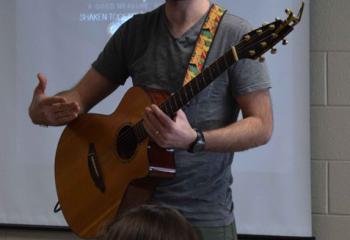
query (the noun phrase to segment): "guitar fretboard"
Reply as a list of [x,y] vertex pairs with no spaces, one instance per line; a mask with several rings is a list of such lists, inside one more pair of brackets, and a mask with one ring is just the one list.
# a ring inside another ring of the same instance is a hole
[[[174,116],[176,112],[184,106],[194,97],[204,89],[226,70],[228,68],[235,63],[233,52],[230,50],[223,55],[206,68],[191,81],[183,87],[173,94],[165,101],[159,106],[161,110],[165,113],[170,117]],[[143,141],[148,135],[146,131],[143,126],[143,119],[133,126],[133,131],[139,142]]]

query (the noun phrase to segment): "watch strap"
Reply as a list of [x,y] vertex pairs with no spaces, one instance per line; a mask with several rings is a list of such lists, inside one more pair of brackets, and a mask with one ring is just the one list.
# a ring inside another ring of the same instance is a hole
[[203,151],[205,146],[205,140],[203,132],[201,129],[195,129],[197,128],[193,129],[196,131],[197,135],[197,136],[193,143],[191,144],[189,150],[188,148],[188,152],[193,153]]

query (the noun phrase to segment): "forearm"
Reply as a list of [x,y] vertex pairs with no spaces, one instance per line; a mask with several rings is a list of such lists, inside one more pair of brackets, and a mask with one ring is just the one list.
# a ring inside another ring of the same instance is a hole
[[59,96],[64,98],[67,102],[76,102],[79,106],[79,113],[83,113],[87,112],[87,107],[82,100],[80,95],[78,91],[77,91],[74,88],[60,92],[56,94],[55,95],[55,96]]
[[203,132],[206,142],[205,151],[228,152],[234,152],[243,151],[255,147],[266,144],[269,140],[271,136],[272,132],[272,123],[267,123],[256,117],[248,117],[237,122],[222,128]]
[[67,98],[67,102],[76,102],[80,107],[80,113],[86,113],[94,106],[99,102],[106,97],[116,89],[118,85],[107,79],[95,70],[92,67],[77,84],[72,89],[58,93],[57,95]]

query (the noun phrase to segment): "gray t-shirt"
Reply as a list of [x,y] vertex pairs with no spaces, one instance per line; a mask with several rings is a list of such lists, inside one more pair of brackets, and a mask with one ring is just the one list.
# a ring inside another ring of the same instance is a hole
[[[184,35],[177,39],[172,36],[168,29],[164,5],[149,13],[137,15],[122,25],[110,40],[93,65],[96,70],[112,81],[123,84],[130,75],[134,85],[144,87],[163,89],[174,92],[181,88],[190,58],[194,48],[198,35],[205,20],[205,15],[190,29]],[[158,186],[153,198],[153,202],[178,209],[194,226],[222,226],[230,224],[233,220],[233,207],[231,190],[230,186],[232,182],[231,166],[233,159],[233,153],[202,152],[193,154],[183,150],[175,150],[175,157],[177,172],[174,179],[164,181]],[[253,60],[241,60],[227,70],[183,108],[192,127],[199,128],[204,130],[220,128],[236,121],[239,112],[239,108],[234,97],[261,89],[267,89],[271,87],[265,65]],[[221,23],[206,62],[206,66],[225,53],[232,45],[236,45],[244,34],[251,30],[250,25],[244,20],[227,12]]]

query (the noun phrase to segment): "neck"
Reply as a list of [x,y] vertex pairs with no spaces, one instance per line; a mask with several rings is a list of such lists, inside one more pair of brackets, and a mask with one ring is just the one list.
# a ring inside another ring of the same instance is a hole
[[208,0],[166,0],[165,9],[168,22],[171,31],[176,33],[177,32],[181,32],[181,30],[186,30],[195,23],[208,11],[210,4]]

